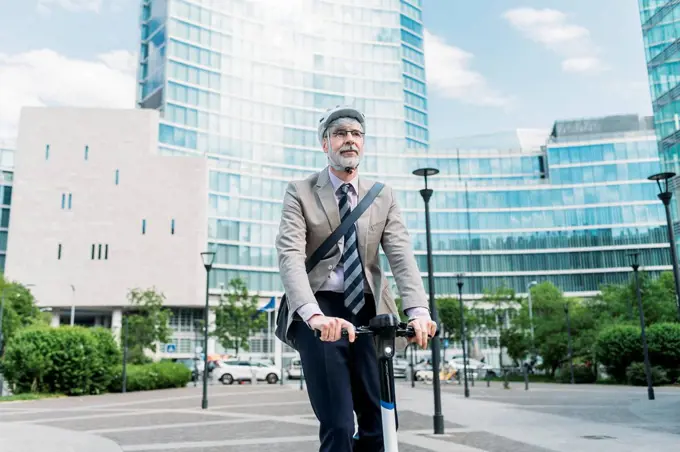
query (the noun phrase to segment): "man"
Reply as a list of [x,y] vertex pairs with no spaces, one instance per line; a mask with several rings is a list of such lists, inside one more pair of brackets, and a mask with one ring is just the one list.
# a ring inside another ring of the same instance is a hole
[[[353,326],[366,325],[378,313],[399,313],[379,264],[378,249],[381,244],[388,259],[403,301],[404,311],[417,334],[412,340],[425,349],[428,338],[436,333],[436,324],[431,320],[427,300],[413,252],[410,239],[392,189],[386,186],[350,230],[307,275],[304,261],[332,233],[375,183],[360,176],[358,167],[364,151],[365,116],[359,111],[349,107],[335,107],[322,116],[318,128],[318,137],[329,162],[329,166],[304,180],[290,181],[285,194],[280,228],[276,241],[280,272],[289,305],[286,334],[294,337],[301,359],[311,405],[320,423],[321,452],[383,452],[382,427],[377,359],[373,339],[368,336],[355,337]],[[353,439],[355,411],[358,423],[358,439]],[[347,340],[341,337],[343,328],[349,332]],[[320,338],[315,337],[313,330],[320,330]]]

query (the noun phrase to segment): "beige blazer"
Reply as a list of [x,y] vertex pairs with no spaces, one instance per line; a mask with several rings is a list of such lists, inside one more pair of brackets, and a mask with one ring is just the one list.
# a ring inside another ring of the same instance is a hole
[[[341,254],[339,246],[335,245],[308,275],[306,271],[305,261],[340,224],[339,210],[327,167],[326,168],[302,180],[293,181],[288,184],[283,202],[283,207],[279,230],[276,239],[280,275],[289,305],[289,313],[285,330],[287,335],[298,308],[307,303],[316,303],[315,294],[322,286],[340,260]],[[429,308],[420,273],[412,249],[411,240],[401,215],[393,190],[386,185],[370,206],[357,221],[358,249],[369,289],[375,300],[377,314],[390,313],[398,315],[398,310],[384,274],[379,264],[379,246],[381,245],[387,257],[402,299],[402,309],[406,310],[413,307]],[[359,176],[359,202],[376,182]]]

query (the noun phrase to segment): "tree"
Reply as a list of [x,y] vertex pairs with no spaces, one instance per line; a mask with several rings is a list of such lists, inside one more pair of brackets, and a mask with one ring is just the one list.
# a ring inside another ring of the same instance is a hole
[[[437,307],[440,323],[443,328],[444,333],[444,337],[450,341],[453,340],[460,343],[462,342],[461,329],[460,300],[456,298],[440,298],[436,300],[437,302]],[[465,336],[468,345],[479,325],[479,319],[475,311],[464,304],[463,311],[465,322]]]
[[145,356],[145,350],[156,352],[158,343],[165,343],[169,341],[172,333],[169,323],[172,311],[163,307],[165,296],[153,288],[144,290],[136,288],[128,291],[128,299],[131,306],[131,312],[127,314],[125,319],[128,323],[128,333],[129,363],[143,363],[149,361]]
[[[592,357],[594,353],[593,346],[596,337],[598,324],[594,313],[589,304],[578,299],[564,297],[563,293],[550,282],[544,282],[531,288],[533,313],[534,341],[536,351],[543,361],[542,367],[549,371],[552,377],[560,366],[568,360],[568,339],[565,306],[569,306],[572,342],[572,357]],[[529,329],[528,305],[523,304],[520,314],[513,322],[513,327],[526,333]]]
[[2,355],[5,346],[18,331],[26,327],[35,325],[46,324],[44,317],[37,306],[34,297],[28,288],[19,283],[6,281],[4,276],[0,276],[0,296],[4,299],[2,312],[2,324],[0,340],[0,356]]
[[514,361],[514,365],[519,366],[531,351],[531,339],[526,331],[513,325],[509,328],[501,331],[500,341],[501,345],[506,347],[508,356]]
[[267,322],[258,310],[258,295],[250,296],[245,281],[239,278],[235,278],[229,281],[226,297],[220,297],[219,305],[214,310],[216,315],[215,322],[215,330],[212,334],[225,349],[235,349],[237,356],[240,349],[249,350],[248,339],[252,331],[264,328]]
[[508,328],[508,320],[514,318],[521,305],[513,289],[505,287],[501,287],[495,290],[486,290],[483,297],[479,302],[482,309],[477,310],[480,316],[479,321],[481,328],[487,331],[492,330],[497,331],[500,337],[500,346],[499,359],[500,367],[503,368],[503,347],[507,348],[508,344],[503,342],[503,338],[508,339],[508,334],[503,332]]
[[[601,292],[589,305],[598,322],[602,326],[623,323],[635,325],[639,323],[639,311],[637,301],[636,289],[634,277],[631,276],[630,281],[623,285],[607,285],[602,287]],[[644,271],[639,274],[640,278],[641,296],[645,317],[646,324],[651,325],[656,323],[673,322],[677,320],[677,312],[673,274],[669,272],[663,272],[657,280],[652,278]],[[632,318],[629,318],[628,312],[629,306],[632,312]]]

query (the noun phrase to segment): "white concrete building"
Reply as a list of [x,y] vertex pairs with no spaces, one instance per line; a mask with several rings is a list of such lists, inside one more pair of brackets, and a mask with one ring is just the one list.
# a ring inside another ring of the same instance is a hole
[[75,319],[77,324],[110,326],[116,331],[120,328],[122,308],[126,305],[128,289],[154,287],[165,295],[167,306],[176,307],[173,322],[176,332],[174,341],[189,356],[194,349],[193,319],[202,317],[205,300],[205,273],[200,254],[207,246],[207,204],[208,174],[206,158],[198,156],[158,156],[158,111],[137,109],[124,110],[71,108],[25,108],[22,112],[15,156],[15,174],[5,277],[31,285],[39,306],[53,308],[53,325],[70,322],[71,306],[75,306]]

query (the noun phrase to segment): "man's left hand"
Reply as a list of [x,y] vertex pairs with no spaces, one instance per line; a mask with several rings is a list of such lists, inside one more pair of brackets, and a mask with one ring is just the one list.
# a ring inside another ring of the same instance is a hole
[[415,342],[423,349],[427,349],[428,337],[434,337],[437,330],[437,325],[434,321],[427,317],[417,317],[408,322],[411,325],[416,333],[414,337],[409,338],[409,342]]

